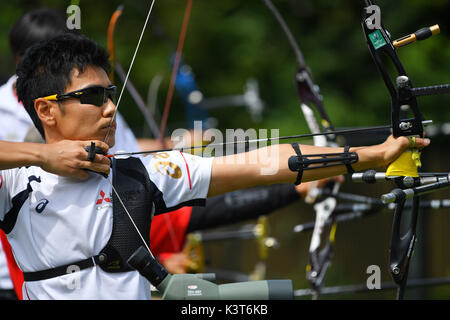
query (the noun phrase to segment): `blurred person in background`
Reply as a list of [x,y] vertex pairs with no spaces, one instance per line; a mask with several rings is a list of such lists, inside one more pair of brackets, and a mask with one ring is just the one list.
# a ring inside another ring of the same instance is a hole
[[[23,14],[10,30],[9,35],[9,42],[10,48],[16,68],[19,63],[21,58],[28,48],[37,43],[51,38],[62,33],[73,32],[66,27],[66,14],[60,10],[49,8],[38,8]],[[18,101],[16,90],[16,75],[12,75],[5,84],[0,87],[0,140],[16,142],[26,141],[43,142],[32,122],[22,103]],[[10,252],[9,245],[3,232],[0,229],[0,236],[2,244],[0,246],[0,299],[16,299],[21,296],[21,292],[14,292],[13,285],[8,270],[5,252]],[[125,122],[122,116],[118,112],[117,117],[117,126],[119,134],[116,135],[116,146],[114,150],[118,148],[122,150],[139,150],[139,145],[133,133]],[[9,265],[11,273],[17,274],[18,267],[11,261]],[[20,284],[21,279],[15,279],[13,276],[13,281],[18,281]]]
[[[9,32],[9,44],[14,60],[15,65],[17,66],[21,57],[28,47],[40,41],[48,39],[56,35],[69,31],[66,27],[66,21],[65,16],[56,10],[50,9],[39,9],[28,12],[19,19]],[[16,75],[12,75],[5,84],[0,87],[0,140],[9,141],[24,141],[25,137],[30,129],[34,126],[31,119],[22,104],[18,100],[16,92]],[[0,299],[15,299],[22,294],[13,290],[13,286],[7,264],[5,253],[11,251],[3,231],[0,231],[0,236],[2,239],[2,245],[0,245]],[[10,264],[9,264],[12,274],[17,270]]]

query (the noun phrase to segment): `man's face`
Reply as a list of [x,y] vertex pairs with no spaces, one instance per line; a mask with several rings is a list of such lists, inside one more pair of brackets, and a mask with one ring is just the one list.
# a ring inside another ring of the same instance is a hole
[[[61,102],[61,107],[56,112],[55,117],[57,125],[57,129],[62,139],[73,140],[104,140],[107,134],[110,123],[111,127],[106,143],[111,147],[115,145],[115,140],[116,120],[111,124],[115,109],[114,103],[109,99],[101,106],[89,104],[82,104],[78,98],[71,98]],[[89,66],[81,74],[77,68],[72,71],[70,85],[66,88],[65,93],[71,92],[94,86],[109,87],[111,84],[105,71],[101,67]]]

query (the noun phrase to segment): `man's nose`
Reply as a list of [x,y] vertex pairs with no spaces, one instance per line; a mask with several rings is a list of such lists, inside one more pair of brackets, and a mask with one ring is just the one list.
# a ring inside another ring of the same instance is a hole
[[107,99],[107,100],[103,106],[103,113],[105,117],[109,117],[113,115],[115,113],[116,107],[115,103],[110,99]]

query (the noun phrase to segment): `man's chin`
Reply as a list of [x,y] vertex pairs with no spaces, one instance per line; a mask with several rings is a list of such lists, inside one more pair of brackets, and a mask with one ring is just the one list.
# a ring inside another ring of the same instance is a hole
[[108,141],[106,142],[108,145],[110,149],[114,147],[115,143],[115,138],[114,136],[110,136],[108,139]]

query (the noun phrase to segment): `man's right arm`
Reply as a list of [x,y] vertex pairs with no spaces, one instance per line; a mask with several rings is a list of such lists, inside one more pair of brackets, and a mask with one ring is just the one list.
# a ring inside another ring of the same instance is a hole
[[[69,176],[81,179],[85,179],[89,178],[89,174],[85,169],[102,173],[109,173],[110,167],[110,163],[109,159],[102,155],[97,154],[93,163],[87,159],[87,153],[85,149],[91,143],[84,141],[74,141],[64,140],[57,143],[50,144],[11,142],[0,141],[0,170],[10,169],[25,166],[38,166],[48,172],[63,176]],[[102,148],[106,153],[108,149],[107,145],[101,141],[94,141],[97,146]]]

